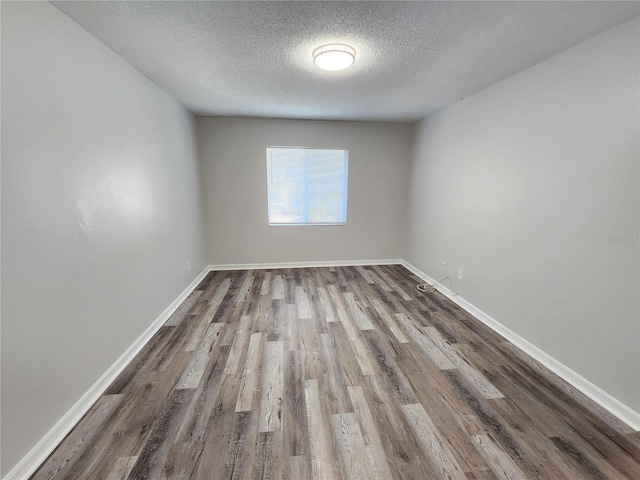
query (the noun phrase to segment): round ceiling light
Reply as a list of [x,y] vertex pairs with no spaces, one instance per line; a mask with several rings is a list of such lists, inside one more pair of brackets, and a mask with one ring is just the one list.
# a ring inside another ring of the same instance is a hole
[[355,60],[355,49],[348,45],[342,44],[326,44],[315,49],[312,54],[316,66],[324,70],[333,71],[343,70],[351,66]]

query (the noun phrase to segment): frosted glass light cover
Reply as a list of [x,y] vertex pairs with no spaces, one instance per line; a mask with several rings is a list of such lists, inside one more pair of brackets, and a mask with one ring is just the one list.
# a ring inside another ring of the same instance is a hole
[[313,52],[314,64],[321,69],[331,71],[336,71],[345,69],[351,66],[355,61],[355,49],[347,45],[341,44],[328,44],[316,48]]

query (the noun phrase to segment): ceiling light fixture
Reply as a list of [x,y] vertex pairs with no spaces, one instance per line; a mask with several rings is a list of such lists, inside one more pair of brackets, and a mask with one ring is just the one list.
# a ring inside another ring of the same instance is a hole
[[348,45],[342,44],[326,44],[315,49],[312,54],[316,66],[324,70],[333,71],[343,70],[351,66],[355,61],[355,49]]

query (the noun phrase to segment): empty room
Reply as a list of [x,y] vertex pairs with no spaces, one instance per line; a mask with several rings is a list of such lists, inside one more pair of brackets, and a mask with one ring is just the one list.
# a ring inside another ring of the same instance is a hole
[[1,1],[1,479],[6,480],[386,479],[408,480],[640,479],[640,1]]

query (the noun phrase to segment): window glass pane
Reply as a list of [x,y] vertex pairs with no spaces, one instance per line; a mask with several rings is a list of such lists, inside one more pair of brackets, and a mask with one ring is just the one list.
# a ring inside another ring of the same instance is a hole
[[344,149],[319,149],[276,147],[269,147],[267,151],[268,183],[268,208],[270,224],[345,224],[346,220],[348,162],[348,151]]

